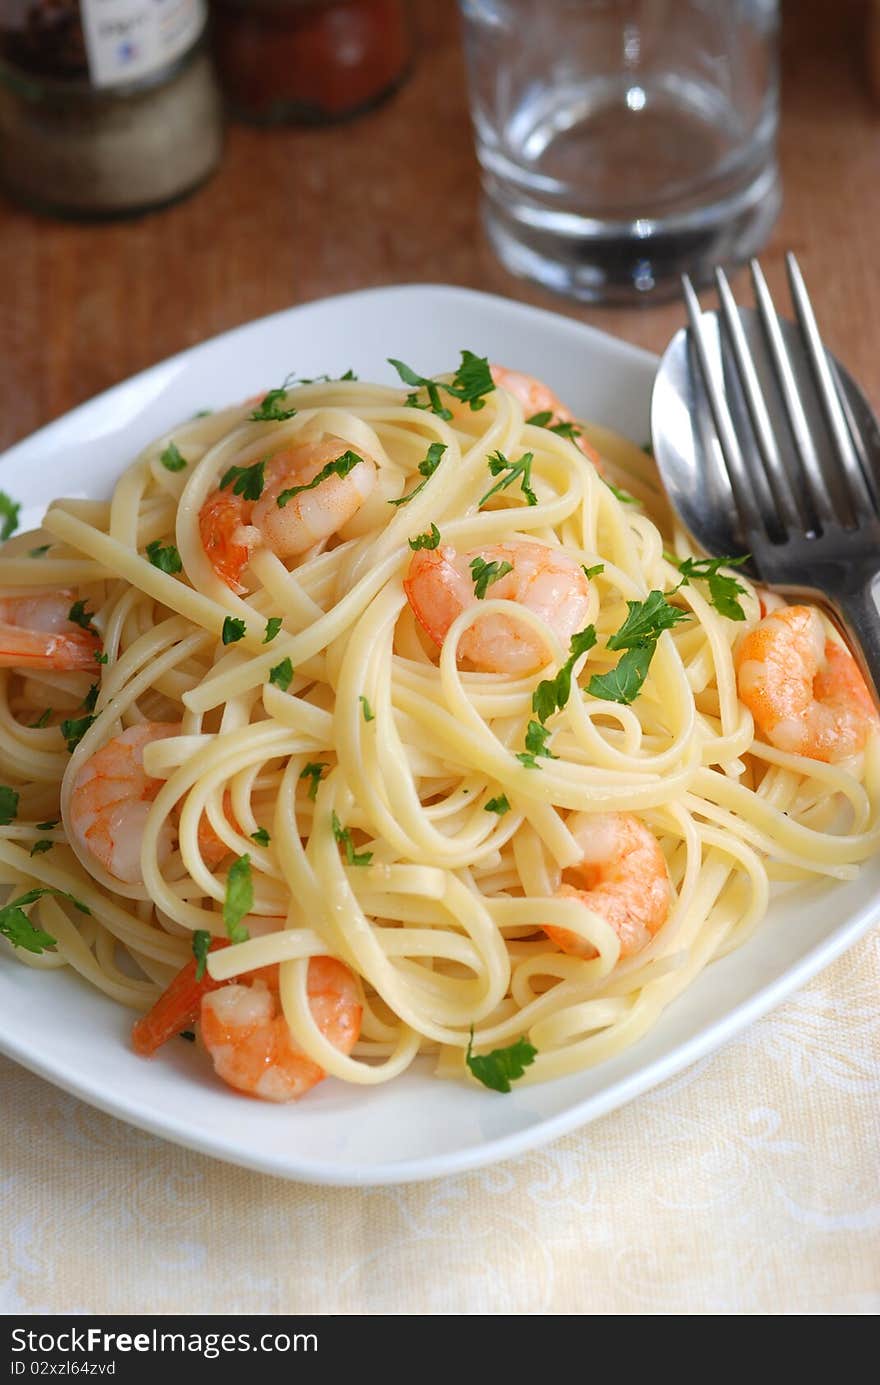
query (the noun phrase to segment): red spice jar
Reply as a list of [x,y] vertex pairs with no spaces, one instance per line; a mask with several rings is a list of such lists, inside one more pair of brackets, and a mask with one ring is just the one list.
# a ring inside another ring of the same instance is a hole
[[407,0],[212,0],[214,56],[231,114],[241,119],[258,124],[289,123],[319,124],[348,119],[375,105],[399,86],[409,69],[413,48]]

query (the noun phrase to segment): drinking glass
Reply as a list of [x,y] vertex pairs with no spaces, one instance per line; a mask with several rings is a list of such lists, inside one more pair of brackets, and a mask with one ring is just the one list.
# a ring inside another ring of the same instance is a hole
[[758,251],[779,212],[780,192],[775,149],[778,114],[778,0],[460,0],[477,150],[481,166],[487,231],[500,258],[511,271],[578,298],[623,303],[660,298],[677,289],[682,271],[703,281],[714,264],[737,262]]

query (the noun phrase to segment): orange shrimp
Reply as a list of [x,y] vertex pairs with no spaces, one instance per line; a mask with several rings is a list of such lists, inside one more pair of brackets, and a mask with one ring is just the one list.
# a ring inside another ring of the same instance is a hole
[[[248,984],[232,984],[204,993],[201,1002],[201,1034],[216,1071],[227,1084],[244,1093],[280,1103],[300,1098],[325,1077],[326,1072],[298,1047],[280,1007],[276,983],[260,978]],[[356,980],[348,968],[332,957],[312,957],[308,970],[307,991],[311,1013],[320,1032],[338,1051],[349,1055],[359,1037],[362,1011]]]
[[0,598],[0,666],[27,669],[43,669],[92,671],[98,668],[97,656],[102,642],[96,632],[79,627],[68,619],[74,598],[73,591],[61,590]]
[[[132,1030],[132,1043],[136,1052],[142,1056],[150,1056],[168,1040],[197,1022],[203,997],[211,991],[231,983],[212,979],[206,969],[200,980],[195,980],[199,962],[194,958],[183,966],[148,1012],[134,1023]],[[228,946],[226,939],[214,938],[209,945],[209,952]]]
[[[109,741],[85,761],[75,779],[66,820],[71,838],[82,854],[95,860],[111,877],[128,884],[142,884],[140,852],[144,827],[152,803],[164,781],[146,774],[143,762],[144,747],[154,741],[180,734],[180,724],[147,722],[131,727]],[[214,870],[228,854],[230,850],[213,829],[204,812],[198,826],[198,847],[208,868]],[[174,824],[169,820],[162,825],[157,852],[161,865],[168,859],[174,845]],[[237,829],[231,808],[229,792],[224,795],[224,814]]]
[[359,451],[360,461],[343,476],[330,473],[320,484],[280,503],[283,492],[298,486],[307,486],[325,467],[351,450],[343,439],[328,434],[317,442],[298,442],[274,454],[265,464],[263,492],[255,502],[221,488],[209,493],[199,513],[199,530],[203,548],[217,575],[238,595],[246,591],[240,579],[254,549],[264,545],[282,559],[294,557],[334,535],[357,511],[375,487],[377,472],[375,460]]
[[[620,939],[620,956],[625,957],[640,951],[668,918],[671,890],[665,859],[654,836],[637,817],[625,813],[590,814],[582,813],[570,819],[568,825],[584,855],[570,872],[577,884],[562,883],[556,891],[558,897],[575,899],[609,923]],[[546,933],[565,953],[587,957],[596,955],[593,946],[578,935],[564,928],[544,924]]]
[[[434,642],[441,647],[451,623],[477,600],[470,564],[476,559],[509,564],[511,569],[486,588],[486,598],[502,599],[525,606],[549,625],[566,651],[572,635],[584,626],[591,606],[590,585],[580,565],[563,551],[540,543],[523,542],[495,545],[459,555],[450,545],[415,552],[403,585],[413,613]],[[458,653],[482,671],[520,674],[533,671],[547,663],[550,653],[545,638],[514,615],[492,614],[481,617],[462,635]]]
[[[537,414],[551,414],[547,426],[563,423],[575,423],[574,417],[549,387],[534,377],[496,365],[491,365],[492,379],[498,387],[505,389],[515,397],[523,408],[527,419]],[[600,468],[601,459],[598,453],[580,431],[574,439],[577,446],[588,459]]]
[[820,613],[811,606],[794,606],[773,610],[744,637],[735,653],[739,697],[752,713],[760,736],[781,750],[833,764],[859,753],[880,723],[872,698],[851,653],[827,635]]

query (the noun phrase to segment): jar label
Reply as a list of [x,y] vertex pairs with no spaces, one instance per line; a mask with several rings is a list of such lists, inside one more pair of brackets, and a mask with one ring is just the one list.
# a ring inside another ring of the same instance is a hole
[[206,0],[79,0],[91,79],[95,86],[110,86],[146,77],[178,58],[199,38],[206,21]]

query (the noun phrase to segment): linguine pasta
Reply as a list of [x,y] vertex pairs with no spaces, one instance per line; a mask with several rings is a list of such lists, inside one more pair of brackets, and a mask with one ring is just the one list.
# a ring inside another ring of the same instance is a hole
[[[406,404],[399,389],[346,380],[301,385],[287,392],[288,419],[253,421],[253,402],[189,421],[148,447],[121,477],[109,501],[55,500],[39,532],[13,537],[0,553],[0,594],[12,599],[44,586],[73,591],[102,640],[101,672],[0,669],[0,780],[18,795],[16,816],[0,829],[0,881],[13,897],[48,889],[27,907],[31,924],[54,940],[41,951],[5,947],[32,968],[70,967],[109,996],[144,1012],[188,959],[198,930],[224,939],[232,868],[246,856],[253,898],[241,923],[249,937],[210,954],[207,970],[217,981],[280,962],[280,1001],[296,1043],[329,1074],[362,1086],[390,1080],[425,1053],[440,1076],[467,1076],[465,1054],[506,1048],[525,1036],[536,1052],[521,1081],[547,1080],[609,1057],[639,1037],[706,964],[742,943],[765,917],[772,890],[808,880],[849,878],[880,843],[877,739],[847,762],[827,764],[777,749],[760,738],[737,692],[733,645],[760,617],[757,592],[741,578],[739,621],[716,610],[705,581],[682,582],[678,563],[693,552],[673,525],[648,455],[619,437],[584,426],[602,458],[602,476],[570,438],[528,421],[514,395],[496,388],[474,407],[446,398],[451,417]],[[435,529],[459,553],[526,541],[563,549],[587,570],[595,644],[572,661],[571,693],[529,741],[537,684],[554,677],[570,655],[552,629],[524,607],[516,615],[545,641],[546,667],[526,674],[483,673],[459,658],[459,643],[478,619],[511,609],[487,590],[454,620],[439,651],[416,621],[404,589],[414,540]],[[302,440],[330,435],[379,464],[377,486],[336,536],[287,561],[255,547],[239,594],[213,568],[200,539],[199,512],[224,475]],[[582,853],[570,826],[574,814],[634,813],[659,842],[671,885],[669,917],[643,948],[625,957],[609,921],[558,887]],[[152,721],[176,728],[144,748],[144,769],[158,782],[140,839],[140,880],[125,884],[76,844],[72,791],[88,759],[123,729]],[[643,683],[629,702],[588,691],[622,657],[607,642],[652,591],[687,616],[657,634]],[[359,1040],[348,1056],[325,1039],[306,1002],[309,958],[336,957],[358,978],[364,1012]],[[528,456],[534,505],[516,481],[494,490],[490,458]],[[227,850],[219,866],[204,859],[204,822]],[[561,951],[544,928],[577,934],[585,956]],[[431,475],[418,471],[433,443],[444,449]]]

